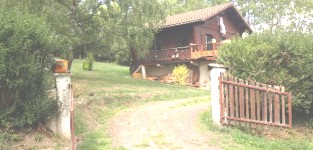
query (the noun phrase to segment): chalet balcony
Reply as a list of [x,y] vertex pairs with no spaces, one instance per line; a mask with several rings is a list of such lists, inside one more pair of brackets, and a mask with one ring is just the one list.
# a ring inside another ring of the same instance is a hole
[[149,51],[149,52],[145,58],[144,61],[145,64],[154,63],[159,63],[180,62],[184,62],[194,60],[216,60],[218,53],[217,48],[218,48],[220,44],[218,43],[212,43],[210,44],[205,45],[197,44],[191,44],[188,46],[184,47],[170,48],[171,49],[155,50]]

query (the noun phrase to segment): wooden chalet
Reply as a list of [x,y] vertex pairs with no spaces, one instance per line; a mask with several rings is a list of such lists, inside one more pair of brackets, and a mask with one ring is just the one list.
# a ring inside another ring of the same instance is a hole
[[214,63],[218,55],[218,47],[224,43],[229,41],[233,36],[241,36],[245,32],[251,33],[252,31],[248,24],[232,3],[227,3],[225,4],[219,5],[208,8],[201,9],[172,16],[168,17],[158,33],[156,35],[154,43],[151,49],[145,58],[141,62],[142,71],[144,78],[149,77],[158,77],[165,76],[171,73],[174,67],[178,64],[186,64],[190,70],[190,84],[201,84],[209,82],[209,73],[210,69],[208,66],[209,63]]

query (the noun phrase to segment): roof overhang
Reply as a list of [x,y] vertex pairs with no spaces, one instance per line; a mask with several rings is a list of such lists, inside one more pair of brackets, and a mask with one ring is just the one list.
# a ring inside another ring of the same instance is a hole
[[[171,16],[167,17],[165,21],[164,20],[160,28],[161,29],[163,29],[182,25],[194,23],[199,22],[203,22],[212,18],[218,15],[223,12],[230,15],[235,17],[236,20],[231,20],[236,22],[236,24],[240,24],[236,27],[240,28],[241,32],[247,31],[250,33],[254,32],[253,31],[250,26],[244,18],[232,3],[227,3],[225,4],[219,5],[207,8],[197,10],[184,13]],[[240,22],[237,21],[240,20]]]

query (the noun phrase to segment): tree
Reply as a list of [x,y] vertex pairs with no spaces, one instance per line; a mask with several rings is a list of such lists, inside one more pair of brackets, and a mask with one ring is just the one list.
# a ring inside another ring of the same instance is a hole
[[181,13],[190,11],[199,9],[208,7],[214,5],[211,1],[201,0],[166,0],[166,1],[168,8],[166,14],[168,15],[172,15]]
[[139,66],[138,58],[144,56],[152,44],[153,39],[155,33],[160,25],[161,21],[165,16],[164,10],[166,6],[157,0],[124,0],[122,1],[112,2],[108,5],[101,7],[98,18],[101,22],[101,26],[104,31],[104,33],[107,37],[108,42],[112,43],[112,46],[119,44],[124,48],[124,51],[128,50],[130,58],[130,72],[132,73]]
[[240,10],[245,17],[251,25],[253,25],[256,30],[260,31],[268,29],[273,30],[282,28],[295,31],[304,32],[311,32],[313,15],[312,9],[313,7],[313,2],[310,0],[281,0],[277,1],[267,0],[248,0],[250,1],[242,0],[238,0]]
[[[48,17],[50,17],[49,22],[51,24],[53,24],[55,30],[61,35],[62,39],[62,45],[64,45],[63,51],[65,51],[66,58],[70,61],[69,68],[72,62],[75,51],[81,50],[81,49],[85,52],[86,47],[92,45],[100,44],[103,39],[101,29],[99,26],[98,22],[94,21],[93,17],[95,16],[100,6],[110,1],[104,1],[106,2],[101,1],[87,0],[82,1],[78,0],[54,0],[51,5],[54,7],[48,7]],[[59,12],[56,15],[55,12]]]
[[9,9],[15,7],[25,11],[25,12],[44,18],[47,23],[51,26],[58,36],[58,40],[57,44],[56,53],[61,53],[63,57],[69,60],[69,68],[71,65],[73,55],[76,51],[85,50],[86,47],[90,47],[94,48],[97,45],[101,44],[103,38],[98,22],[93,21],[93,17],[95,16],[98,9],[104,2],[100,1],[90,0],[50,0],[46,1],[36,0],[3,0],[3,4]]

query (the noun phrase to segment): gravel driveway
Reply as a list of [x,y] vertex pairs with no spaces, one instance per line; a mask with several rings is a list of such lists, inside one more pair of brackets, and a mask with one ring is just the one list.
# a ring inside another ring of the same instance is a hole
[[129,109],[119,113],[110,121],[110,134],[112,138],[114,147],[123,147],[129,150],[219,150],[220,148],[213,146],[210,142],[210,132],[201,131],[199,121],[201,113],[207,110],[210,104],[209,102],[203,102],[198,104],[186,105],[196,98],[192,99],[180,100],[173,101],[157,102],[149,103],[145,105]]

